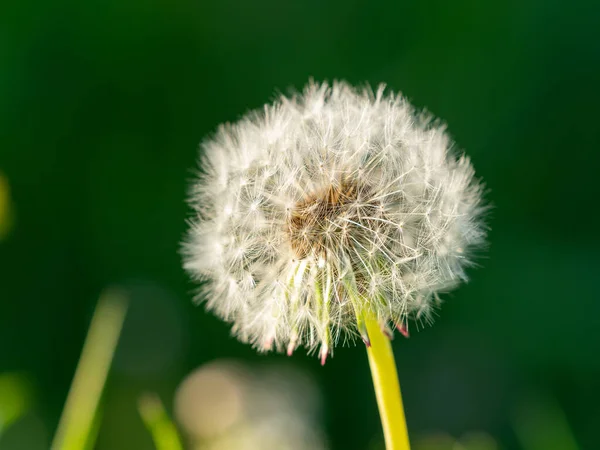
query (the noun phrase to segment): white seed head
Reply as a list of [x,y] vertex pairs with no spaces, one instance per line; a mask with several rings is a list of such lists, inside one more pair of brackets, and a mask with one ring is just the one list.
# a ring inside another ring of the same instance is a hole
[[301,344],[311,350],[319,348],[323,360],[340,338],[364,335],[361,321],[366,313],[377,318],[385,329],[389,323],[406,330],[408,319],[428,320],[441,292],[447,291],[466,278],[467,257],[484,241],[482,187],[476,180],[468,157],[457,155],[444,128],[427,114],[418,114],[402,96],[385,93],[383,85],[374,93],[369,88],[358,90],[341,81],[331,85],[310,83],[300,95],[280,98],[260,111],[251,112],[236,123],[221,126],[213,137],[203,143],[199,177],[192,187],[190,202],[195,211],[184,248],[185,267],[193,278],[204,282],[197,298],[205,301],[209,309],[233,324],[233,331],[240,339],[262,350],[292,350]]

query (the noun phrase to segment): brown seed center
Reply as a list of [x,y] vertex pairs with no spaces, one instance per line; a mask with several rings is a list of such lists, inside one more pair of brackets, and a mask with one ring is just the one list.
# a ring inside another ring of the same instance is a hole
[[370,188],[363,186],[359,186],[354,181],[343,180],[308,196],[296,204],[290,213],[288,220],[288,233],[292,247],[297,257],[301,259],[311,255],[327,258],[329,252],[334,252],[354,241],[364,240],[359,237],[365,234],[361,229],[368,230],[364,225],[365,220],[369,220],[376,215],[380,204],[372,200],[368,200]]

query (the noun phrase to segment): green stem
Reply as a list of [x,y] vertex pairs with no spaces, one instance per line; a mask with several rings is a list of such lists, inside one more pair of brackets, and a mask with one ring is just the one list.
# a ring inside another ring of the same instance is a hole
[[410,450],[408,434],[399,384],[393,352],[389,339],[383,332],[377,320],[370,316],[366,316],[365,321],[371,345],[367,347],[368,357],[381,420],[385,439],[386,450]]
[[138,400],[138,409],[144,423],[151,434],[156,448],[156,450],[182,450],[183,446],[175,425],[168,416],[160,399],[157,394],[145,394]]
[[53,450],[77,450],[94,447],[95,429],[100,401],[124,321],[128,302],[125,294],[117,290],[109,289],[100,298],[92,319],[79,362],[66,401],[51,448]]

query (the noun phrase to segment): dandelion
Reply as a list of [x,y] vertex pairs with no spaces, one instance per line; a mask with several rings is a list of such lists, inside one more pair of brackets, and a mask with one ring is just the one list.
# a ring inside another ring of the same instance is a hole
[[480,217],[482,187],[474,178],[474,172],[468,158],[457,153],[443,126],[424,113],[419,113],[401,96],[386,92],[383,85],[375,92],[367,88],[358,90],[341,81],[331,85],[310,83],[302,93],[289,97],[283,96],[260,111],[250,112],[237,123],[222,125],[211,139],[204,141],[198,181],[193,185],[190,200],[195,212],[185,246],[185,267],[193,278],[203,282],[199,296],[214,313],[232,324],[235,336],[262,351],[274,350],[292,352],[300,345],[318,353],[323,364],[337,343],[360,337],[369,348],[369,359],[376,358],[375,343],[387,352],[394,378],[378,382],[395,384],[395,368],[387,337],[395,327],[407,336],[411,318],[417,323],[430,322],[433,309],[440,303],[439,294],[455,287],[466,275],[472,253],[486,237]]

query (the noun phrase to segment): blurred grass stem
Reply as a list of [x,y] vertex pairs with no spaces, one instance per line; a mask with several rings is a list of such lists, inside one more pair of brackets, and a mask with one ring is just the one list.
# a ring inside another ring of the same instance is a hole
[[94,448],[90,440],[95,436],[94,427],[97,417],[98,407],[122,327],[127,308],[127,301],[125,295],[119,291],[109,288],[100,298],[92,319],[79,361],[51,449],[56,450],[77,450],[85,448]]
[[579,450],[579,446],[564,412],[554,399],[537,394],[531,394],[517,409],[514,419],[516,435],[524,450],[545,450],[551,448],[565,450]]
[[145,425],[151,434],[156,448],[156,450],[182,450],[183,446],[180,440],[175,424],[170,420],[160,399],[156,394],[145,394],[138,400],[138,409]]
[[367,346],[368,357],[384,435],[386,450],[410,450],[408,434],[398,378],[394,357],[389,338],[384,334],[378,321],[371,317],[366,317],[365,322],[371,346]]

